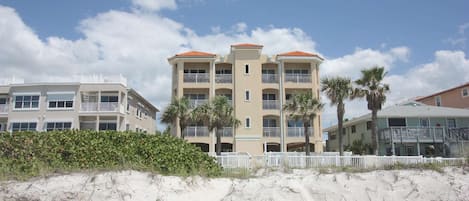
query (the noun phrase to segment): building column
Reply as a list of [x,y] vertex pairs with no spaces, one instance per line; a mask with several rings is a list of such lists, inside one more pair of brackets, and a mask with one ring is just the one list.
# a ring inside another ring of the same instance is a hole
[[281,60],[278,64],[278,68],[279,86],[279,91],[280,99],[279,97],[280,103],[280,152],[286,152],[285,137],[285,121],[283,109],[283,101],[285,97],[284,95],[283,76],[283,68],[284,62],[282,61]]
[[[209,84],[210,87],[209,92],[209,96],[208,101],[210,102],[215,96],[215,61],[211,61],[209,64],[210,70],[210,72],[209,77],[210,75]],[[210,152],[210,147],[212,148],[213,152],[215,152],[216,141],[215,130],[210,133],[209,134],[211,138],[211,142],[209,149]]]

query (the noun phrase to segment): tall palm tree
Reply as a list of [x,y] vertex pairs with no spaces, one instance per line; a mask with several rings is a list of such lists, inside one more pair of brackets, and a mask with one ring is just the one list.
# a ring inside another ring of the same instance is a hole
[[182,97],[179,99],[175,97],[174,97],[172,101],[165,109],[162,115],[161,119],[163,123],[170,124],[176,124],[176,121],[179,120],[179,125],[181,134],[181,138],[184,139],[184,135],[183,132],[190,122],[191,115],[191,111],[189,99],[186,97]]
[[386,100],[386,93],[390,90],[389,85],[382,82],[387,72],[385,72],[384,67],[375,66],[375,67],[369,69],[365,69],[361,71],[362,77],[354,82],[359,86],[359,87],[354,90],[354,97],[366,97],[368,110],[372,111],[371,131],[372,139],[372,148],[377,156],[379,152],[379,145],[377,135],[377,113],[381,108]]
[[345,107],[344,100],[350,99],[353,91],[352,84],[350,78],[336,77],[332,78],[325,78],[321,80],[321,92],[325,92],[326,96],[330,99],[332,105],[337,105],[338,132],[339,150],[340,155],[343,156],[343,119],[345,111]]
[[295,94],[292,98],[292,100],[288,102],[283,106],[283,110],[289,112],[289,118],[297,121],[300,120],[303,122],[305,141],[305,151],[307,156],[311,155],[310,154],[310,138],[308,130],[312,123],[318,112],[321,111],[324,105],[316,98],[314,98],[311,92],[308,93],[301,93]]
[[216,137],[216,154],[221,155],[222,144],[221,141],[221,132],[217,132],[225,127],[231,127],[235,128],[239,126],[241,122],[234,116],[234,110],[232,106],[228,102],[227,97],[223,96],[215,96],[215,98],[210,102],[202,105],[194,109],[193,118],[196,121],[200,121],[205,123],[208,127],[209,132],[215,131]]

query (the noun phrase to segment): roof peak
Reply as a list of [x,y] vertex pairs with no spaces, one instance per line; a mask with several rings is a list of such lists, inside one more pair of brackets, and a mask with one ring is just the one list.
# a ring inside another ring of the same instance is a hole
[[253,47],[261,48],[264,46],[262,45],[261,45],[250,43],[241,43],[237,44],[234,44],[230,46],[233,47],[251,47],[255,48]]
[[186,52],[180,53],[175,55],[175,57],[206,57],[208,56],[212,57],[217,55],[216,54],[210,53],[199,51],[188,51]]

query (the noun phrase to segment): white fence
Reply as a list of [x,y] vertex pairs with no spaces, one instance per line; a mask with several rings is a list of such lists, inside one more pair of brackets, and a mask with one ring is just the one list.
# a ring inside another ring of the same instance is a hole
[[340,156],[331,154],[325,155],[319,155],[307,156],[299,154],[267,154],[263,156],[251,156],[247,154],[231,154],[227,155],[215,156],[219,164],[226,169],[236,169],[267,168],[277,168],[281,167],[296,168],[319,168],[342,167],[349,167],[366,169],[369,168],[382,168],[387,166],[399,164],[406,165],[414,165],[430,163],[434,163],[448,166],[452,166],[462,164],[465,162],[465,158],[425,158],[421,156],[376,156],[372,155],[364,156]]

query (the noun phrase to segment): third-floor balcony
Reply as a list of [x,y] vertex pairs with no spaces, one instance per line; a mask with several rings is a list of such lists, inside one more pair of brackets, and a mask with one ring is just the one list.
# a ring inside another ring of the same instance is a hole
[[232,74],[216,74],[215,77],[215,82],[218,83],[232,83]]
[[275,110],[280,109],[280,104],[279,100],[264,100],[262,101],[263,105],[263,109],[266,110]]
[[209,81],[209,73],[184,73],[184,82],[189,83],[208,83]]
[[262,83],[278,83],[278,74],[262,74]]
[[[287,133],[288,137],[304,137],[304,127],[288,127],[287,129]],[[309,127],[308,130],[309,136],[312,136],[313,132],[313,128],[311,127]]]
[[285,82],[303,83],[307,83],[311,82],[311,74],[285,74]]
[[280,127],[263,127],[263,136],[266,137],[280,137]]

